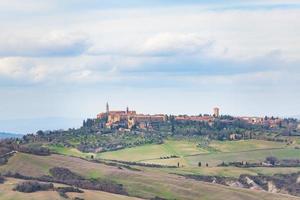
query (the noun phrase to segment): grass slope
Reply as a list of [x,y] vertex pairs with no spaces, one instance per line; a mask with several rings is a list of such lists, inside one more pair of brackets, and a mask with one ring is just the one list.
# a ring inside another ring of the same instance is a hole
[[93,155],[94,156],[96,155],[93,153],[86,153],[82,152],[75,148],[67,148],[62,146],[56,145],[49,145],[47,146],[51,151],[61,154],[66,155],[80,157],[85,158],[89,158]]
[[130,148],[109,152],[98,154],[98,157],[106,159],[120,160],[131,161],[145,161],[151,159],[158,159],[158,158],[167,156],[176,155],[181,157],[189,155],[197,154],[201,153],[205,153],[209,152],[196,146],[198,144],[195,140],[194,142],[186,140],[167,140],[162,144],[158,145],[156,144],[152,144],[146,145]]
[[[107,179],[113,180],[117,182],[122,183],[129,193],[131,195],[146,198],[152,198],[156,196],[171,199],[204,199],[208,200],[219,199],[230,199],[235,200],[239,199],[248,200],[260,199],[271,200],[300,199],[295,197],[284,195],[234,188],[211,184],[190,180],[183,177],[167,173],[160,169],[155,169],[141,168],[143,171],[133,171],[86,161],[79,158],[59,155],[43,156],[38,156],[20,153],[16,153],[11,159],[10,157],[8,164],[0,167],[0,173],[8,170],[17,172],[31,176],[39,176],[49,173],[46,171],[55,166],[65,167],[84,176],[89,177]],[[44,199],[42,196],[40,199]]]

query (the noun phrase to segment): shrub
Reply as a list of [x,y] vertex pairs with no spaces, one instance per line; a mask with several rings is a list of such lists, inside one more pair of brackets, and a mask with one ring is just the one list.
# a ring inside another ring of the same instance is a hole
[[16,191],[27,193],[30,193],[38,191],[42,191],[53,190],[54,187],[52,183],[42,183],[35,181],[27,181],[17,184],[15,188],[13,189]]
[[111,181],[98,179],[94,179],[90,180],[83,177],[73,172],[66,168],[56,167],[50,169],[50,173],[53,177],[52,176],[52,181],[74,186],[85,189],[99,190],[118,194],[127,194],[122,184],[118,184]]
[[76,174],[69,170],[70,169],[59,167],[54,167],[49,170],[50,174],[52,175],[54,179],[59,180],[83,180],[84,178],[79,175]]
[[3,165],[7,163],[8,159],[6,158],[0,158],[0,165]]
[[83,200],[85,199],[78,197],[76,197],[72,200]]
[[271,163],[269,164],[275,165],[278,161],[278,159],[276,157],[272,156],[266,158],[266,162]]
[[56,187],[56,191],[60,194],[59,195],[64,198],[68,198],[67,194],[65,193],[70,192],[79,193],[83,193],[83,191],[77,188],[73,187],[58,187],[57,189]]
[[32,145],[30,146],[20,146],[17,150],[24,153],[35,154],[33,155],[47,156],[51,154],[49,149],[45,147]]
[[4,183],[5,181],[4,177],[0,176],[0,184]]

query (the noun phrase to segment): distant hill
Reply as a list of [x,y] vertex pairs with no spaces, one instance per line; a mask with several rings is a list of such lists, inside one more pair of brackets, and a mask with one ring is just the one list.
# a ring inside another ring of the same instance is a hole
[[0,119],[0,124],[1,130],[5,130],[6,132],[15,133],[22,133],[26,134],[30,133],[34,133],[39,130],[55,130],[62,129],[75,128],[79,128],[82,124],[83,119],[72,118],[54,117],[51,117],[47,118],[40,118],[18,119]]
[[10,133],[0,132],[0,139],[11,138],[20,138],[24,135],[18,134]]

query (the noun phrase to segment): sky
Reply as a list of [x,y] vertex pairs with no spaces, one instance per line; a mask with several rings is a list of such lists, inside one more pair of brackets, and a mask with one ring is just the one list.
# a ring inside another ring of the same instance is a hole
[[0,2],[0,131],[26,133],[38,130],[78,127],[83,119],[95,117],[97,113],[105,110],[105,105],[108,101],[112,110],[124,109],[128,106],[139,113],[194,114],[211,113],[214,106],[220,107],[221,114],[228,114],[236,116],[278,116],[287,117],[300,115],[300,24],[300,1],[296,0],[179,0],[64,0],[12,0]]

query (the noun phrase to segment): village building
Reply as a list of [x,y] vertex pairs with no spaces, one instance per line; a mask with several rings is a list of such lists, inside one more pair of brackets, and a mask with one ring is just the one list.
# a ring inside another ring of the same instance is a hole
[[213,116],[215,117],[219,117],[220,115],[220,109],[218,107],[214,107],[216,108],[213,108]]
[[110,112],[108,102],[106,105],[106,112],[104,113],[100,113],[97,115],[97,119],[102,119],[107,118],[106,127],[108,128],[112,128],[115,126],[119,126],[125,128],[125,127],[129,129],[133,128],[134,126],[138,126],[139,128],[144,129],[152,128],[153,124],[166,121],[166,116],[162,114],[151,115],[149,114],[146,115],[142,114],[137,114],[136,111],[130,111],[128,107],[127,107],[125,111],[111,111]]

